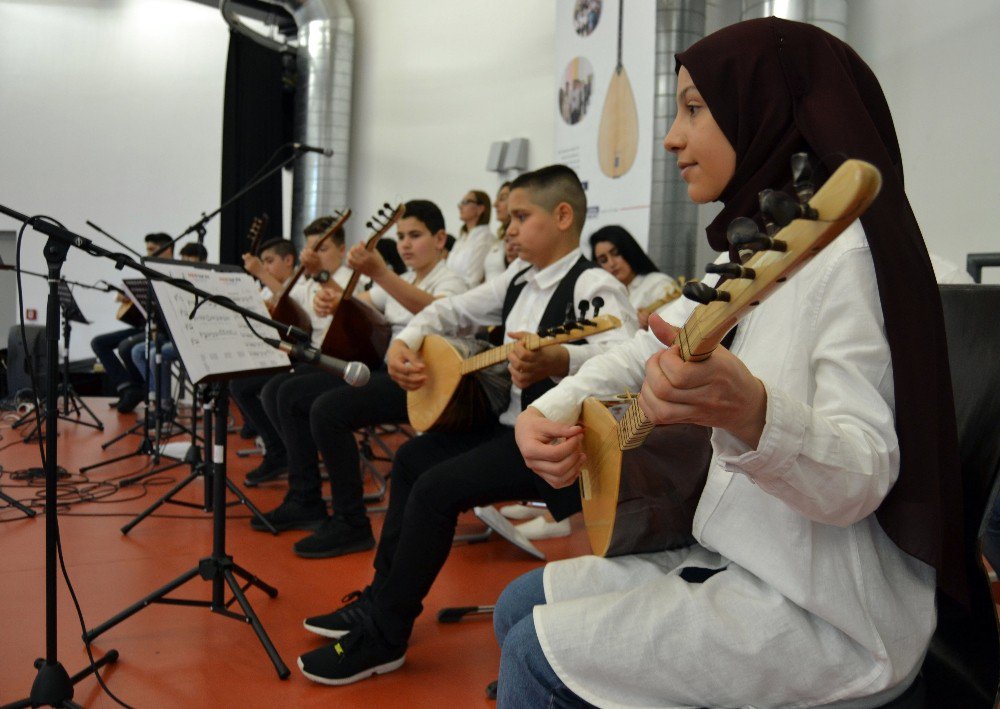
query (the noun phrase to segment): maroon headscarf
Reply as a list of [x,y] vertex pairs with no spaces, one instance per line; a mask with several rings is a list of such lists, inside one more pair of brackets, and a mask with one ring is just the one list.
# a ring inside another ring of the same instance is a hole
[[790,155],[805,149],[831,174],[847,157],[866,160],[879,168],[884,178],[881,193],[861,219],[873,258],[893,367],[896,420],[901,456],[899,479],[876,512],[880,525],[903,551],[937,568],[940,587],[961,601],[966,595],[961,536],[962,523],[961,480],[954,409],[940,296],[922,236],[904,191],[902,161],[889,107],[874,73],[849,46],[815,26],[773,18],[740,22],[710,35],[677,55],[677,65],[686,67],[718,125],[734,147],[737,158],[735,174],[720,197],[725,207],[707,230],[710,244],[718,251],[727,250],[725,228],[737,216],[759,216],[757,193],[766,188],[780,188],[791,183]]

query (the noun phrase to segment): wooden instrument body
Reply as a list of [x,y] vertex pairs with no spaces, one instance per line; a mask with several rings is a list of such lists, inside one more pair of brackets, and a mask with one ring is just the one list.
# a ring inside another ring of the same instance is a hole
[[620,177],[629,171],[633,165],[637,154],[638,144],[638,115],[633,91],[624,66],[618,65],[609,84],[602,112],[598,135],[598,155],[601,171],[610,178]]
[[675,425],[655,428],[641,447],[623,451],[618,444],[618,428],[616,420],[604,402],[592,397],[583,403],[584,448],[588,460],[581,475],[582,501],[585,524],[592,550],[596,555],[608,557],[683,547],[694,543],[692,528],[694,513],[703,490],[712,453],[710,442],[711,429],[694,425]]
[[464,358],[446,338],[435,335],[426,335],[420,351],[427,377],[427,383],[419,389],[407,392],[407,409],[411,426],[418,431],[454,432],[474,429],[485,424],[493,417],[488,399],[474,377],[464,376],[462,368]]
[[391,335],[391,327],[381,312],[364,302],[352,298],[339,303],[322,342],[321,349],[323,353],[350,361],[360,361],[372,368],[380,366],[388,346]]
[[290,296],[290,290],[280,295],[274,305],[268,307],[271,318],[286,325],[296,327],[310,334],[313,330],[310,316],[300,304]]
[[141,328],[145,326],[146,319],[136,305],[130,301],[125,303],[121,303],[116,314],[116,318],[120,321],[132,327]]
[[[424,338],[420,353],[425,366],[426,383],[419,389],[407,392],[407,408],[411,426],[418,431],[455,431],[468,430],[484,422],[484,417],[493,415],[488,394],[476,379],[467,375],[505,362],[516,342],[512,342],[480,352],[465,359],[446,339],[430,335]],[[621,322],[617,317],[603,314],[590,320],[565,324],[552,334],[544,336],[529,332],[519,343],[531,351],[558,344],[573,342],[621,326]]]

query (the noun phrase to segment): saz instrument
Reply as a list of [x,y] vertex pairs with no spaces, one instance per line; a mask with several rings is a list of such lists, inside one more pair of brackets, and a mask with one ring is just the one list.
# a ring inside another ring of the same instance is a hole
[[145,326],[146,320],[139,308],[133,303],[124,290],[113,286],[109,286],[127,299],[120,303],[116,313],[116,319],[135,328],[141,328]]
[[665,286],[664,293],[662,297],[655,300],[640,309],[652,314],[665,305],[679,298],[682,293],[682,288],[685,282],[684,277],[680,277],[676,286],[672,284]]
[[617,63],[607,89],[598,132],[598,158],[601,171],[610,178],[619,178],[630,170],[635,160],[638,147],[638,115],[633,91],[622,61],[622,33],[623,1],[619,0]]
[[[705,482],[712,453],[709,428],[691,425],[653,426],[635,399],[618,421],[601,401],[589,397],[582,406],[583,448],[587,459],[580,476],[583,514],[592,550],[599,557],[655,551],[691,544],[693,516]],[[738,249],[751,249],[754,253],[744,264],[712,264],[707,270],[727,278],[714,289],[702,283],[687,283],[683,293],[699,303],[675,339],[684,361],[705,361],[742,316],[756,306],[859,217],[876,197],[881,185],[881,174],[869,163],[847,159],[808,203],[800,204],[785,194],[767,191],[761,197],[762,211],[785,227],[773,237],[758,232],[755,222],[745,218],[736,219],[727,231],[731,244]],[[793,171],[798,189],[801,173],[809,167],[795,162],[808,159],[800,154],[793,157]],[[811,185],[805,192],[799,197],[812,195]]]
[[[311,334],[312,330],[312,324],[310,316],[301,305],[290,296],[292,290],[304,272],[304,266],[300,265],[293,273],[289,280],[275,300],[273,305],[268,306],[270,317],[284,324],[296,327]],[[315,245],[316,249],[322,244],[334,233],[344,225],[351,215],[351,210],[347,209],[343,212],[335,212],[335,222],[320,236]]]
[[[511,342],[465,358],[445,338],[435,335],[426,335],[419,353],[426,367],[424,372],[428,379],[420,389],[407,392],[407,408],[410,424],[417,431],[451,431],[466,430],[481,422],[484,403],[480,401],[483,396],[474,378],[464,376],[506,361],[517,342]],[[564,325],[547,335],[529,334],[521,341],[528,350],[533,351],[553,345],[576,341],[595,334],[620,327],[620,319],[609,315],[599,315],[590,320]]]
[[[370,305],[353,297],[361,273],[354,270],[336,308],[321,345],[322,353],[351,361],[359,361],[371,367],[377,367],[382,361],[391,337],[391,327],[382,313]],[[404,207],[402,203],[394,208],[386,202],[365,226],[376,231],[366,242],[365,249],[370,252],[375,249],[378,242],[403,215]]]

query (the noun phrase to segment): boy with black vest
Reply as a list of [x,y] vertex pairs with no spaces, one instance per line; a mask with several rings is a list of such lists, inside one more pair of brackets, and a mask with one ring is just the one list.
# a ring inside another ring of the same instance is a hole
[[422,610],[422,602],[450,552],[459,513],[472,507],[507,500],[543,498],[556,520],[580,510],[579,493],[574,489],[555,490],[527,469],[514,441],[513,423],[522,409],[555,384],[554,379],[574,373],[586,359],[631,336],[637,324],[625,290],[612,276],[580,256],[579,241],[586,213],[586,197],[577,175],[566,166],[555,165],[522,175],[513,182],[508,205],[512,217],[507,233],[530,268],[514,267],[470,291],[435,302],[417,315],[392,343],[386,358],[390,375],[407,391],[425,384],[424,365],[418,353],[425,334],[453,334],[477,327],[503,324],[508,342],[544,328],[560,325],[586,301],[591,314],[600,302],[600,312],[618,317],[624,326],[588,338],[586,344],[552,346],[532,352],[518,343],[507,360],[512,380],[510,403],[497,422],[465,434],[428,433],[406,443],[397,452],[393,466],[390,502],[375,560],[375,575],[370,586],[347,597],[348,604],[331,613],[306,619],[305,628],[336,641],[299,657],[299,667],[308,678],[326,684],[345,684],[401,667],[414,621]]

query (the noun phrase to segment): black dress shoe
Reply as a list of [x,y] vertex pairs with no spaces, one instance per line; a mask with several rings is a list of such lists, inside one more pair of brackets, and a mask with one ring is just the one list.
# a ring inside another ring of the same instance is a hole
[[137,407],[139,403],[145,399],[145,392],[141,387],[131,386],[123,391],[116,408],[119,413],[130,413]]
[[287,474],[287,463],[283,460],[269,460],[266,455],[264,460],[255,468],[246,475],[244,481],[245,486],[250,487],[255,487],[262,483],[271,481]]
[[[307,530],[311,531],[320,528],[327,518],[326,506],[321,503],[315,506],[305,506],[286,500],[273,510],[262,515],[278,532],[295,529]],[[250,521],[250,527],[256,531],[270,531],[261,519],[255,516]]]

